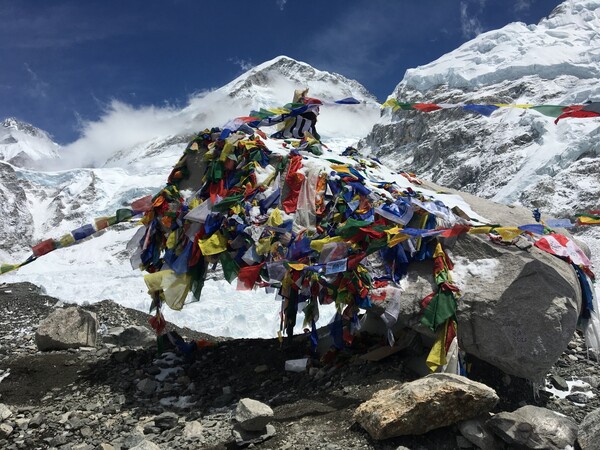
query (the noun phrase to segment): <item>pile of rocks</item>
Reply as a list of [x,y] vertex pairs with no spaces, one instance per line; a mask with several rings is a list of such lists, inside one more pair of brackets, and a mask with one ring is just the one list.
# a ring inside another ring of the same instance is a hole
[[[440,373],[420,379],[409,367],[411,349],[393,353],[375,362],[357,355],[381,344],[365,337],[355,344],[355,353],[339,353],[332,359],[313,360],[305,337],[300,337],[283,349],[277,340],[220,340],[185,329],[173,330],[187,342],[199,341],[204,344],[188,354],[164,341],[165,349],[159,356],[155,338],[146,326],[147,316],[107,301],[73,310],[44,295],[32,285],[0,286],[0,335],[11,337],[0,340],[0,447],[9,449],[50,448],[88,450],[135,449],[231,448],[249,446],[268,449],[414,448],[500,448],[512,446],[563,448],[577,439],[584,450],[599,442],[600,366],[586,354],[581,338],[577,334],[548,376],[548,390],[535,391],[528,381],[506,375],[485,364],[475,361],[469,379]],[[53,335],[48,322],[63,323],[71,316],[70,337],[58,345],[62,349],[40,351],[34,343],[63,340],[64,336]],[[299,372],[285,371],[286,360],[308,358],[307,370]],[[79,347],[69,348],[73,334],[80,337]],[[568,418],[561,418],[552,411],[564,413]]]

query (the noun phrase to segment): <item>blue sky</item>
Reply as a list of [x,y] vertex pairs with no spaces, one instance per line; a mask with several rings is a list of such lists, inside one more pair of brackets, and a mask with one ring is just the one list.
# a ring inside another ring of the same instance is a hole
[[310,64],[319,69],[336,72],[359,81],[382,101],[391,93],[407,69],[430,62],[484,31],[499,28],[510,22],[536,23],[559,4],[559,0],[206,0],[88,0],[0,0],[0,119],[13,116],[48,131],[58,143],[68,143],[77,139],[84,123],[100,118],[113,99],[134,106],[183,106],[195,92],[221,87],[253,66],[279,55],[285,55]]

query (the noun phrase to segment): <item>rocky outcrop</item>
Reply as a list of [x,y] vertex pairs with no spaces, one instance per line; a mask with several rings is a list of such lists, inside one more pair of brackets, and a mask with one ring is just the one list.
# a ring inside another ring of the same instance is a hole
[[57,350],[84,347],[95,347],[98,327],[95,314],[84,310],[78,307],[69,307],[67,308],[58,308],[45,319],[40,324],[36,332],[35,339],[37,345],[40,351]]
[[511,413],[505,412],[497,414],[488,421],[487,425],[510,446],[521,446],[532,449],[538,449],[561,450],[574,445],[578,428],[577,424],[572,420],[547,409],[530,405],[527,405]]
[[377,392],[372,398],[359,406],[353,417],[375,439],[384,439],[396,436],[422,434],[434,429],[450,425],[488,412],[498,403],[498,397],[492,388],[458,375],[450,374],[433,374],[421,379]]
[[[410,170],[425,178],[441,184],[506,203],[518,202],[529,207],[540,206],[547,214],[570,215],[576,210],[596,207],[600,191],[600,182],[596,176],[599,156],[597,142],[600,131],[597,120],[566,119],[555,126],[552,119],[536,112],[513,108],[502,109],[487,117],[471,114],[458,108],[426,113],[411,111],[386,112],[362,143],[392,168]],[[570,105],[583,103],[598,96],[598,81],[600,77],[600,57],[590,49],[597,47],[600,3],[596,1],[581,2],[567,1],[556,8],[549,17],[534,25],[515,23],[481,34],[457,49],[428,64],[409,70],[391,95],[400,101],[457,104],[464,103],[487,104],[501,103]]]

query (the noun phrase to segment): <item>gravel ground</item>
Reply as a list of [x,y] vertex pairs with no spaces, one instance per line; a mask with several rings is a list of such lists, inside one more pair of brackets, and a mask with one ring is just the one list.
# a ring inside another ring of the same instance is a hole
[[[417,377],[408,369],[411,350],[394,354],[378,362],[364,362],[358,356],[379,343],[378,338],[368,336],[356,343],[351,351],[340,353],[328,364],[316,360],[310,371],[296,373],[284,371],[285,360],[310,356],[307,339],[301,336],[283,346],[275,339],[246,339],[226,340],[175,327],[171,328],[187,341],[203,339],[212,345],[201,348],[189,356],[183,356],[170,347],[159,356],[155,345],[145,348],[115,346],[98,339],[97,347],[66,351],[38,352],[33,338],[38,323],[50,313],[59,301],[45,295],[33,284],[0,285],[0,380],[0,401],[14,413],[0,425],[0,448],[15,449],[54,448],[79,450],[132,448],[146,440],[166,449],[222,449],[237,448],[232,435],[235,406],[240,398],[249,397],[268,404],[274,409],[274,436],[253,447],[268,449],[396,449],[402,446],[412,449],[458,449],[457,438],[461,436],[456,427],[446,427],[421,436],[410,436],[377,442],[352,421],[352,414],[357,405],[379,390]],[[473,360],[470,378],[484,382],[496,390],[501,399],[496,411],[511,411],[526,404],[546,407],[571,417],[579,424],[585,415],[600,406],[600,365],[587,357],[581,336],[576,335],[549,375],[555,380],[577,378],[589,382],[594,397],[579,396],[560,399],[522,379],[504,375],[485,363]],[[96,313],[99,325],[114,326],[147,325],[147,314],[124,308],[109,300],[84,307]]]

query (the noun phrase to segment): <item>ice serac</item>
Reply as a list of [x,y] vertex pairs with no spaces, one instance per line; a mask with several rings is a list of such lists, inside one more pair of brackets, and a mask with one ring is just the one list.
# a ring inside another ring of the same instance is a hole
[[[505,203],[519,203],[528,207],[540,207],[544,212],[561,216],[571,215],[573,211],[595,208],[600,194],[600,180],[598,176],[600,123],[597,119],[581,120],[565,119],[555,125],[550,117],[522,109],[502,108],[488,118],[456,109],[425,113],[408,111],[386,112],[362,144],[394,168],[409,168],[424,177],[442,185],[464,190]],[[560,5],[537,25],[513,23],[502,28],[484,33],[431,63],[409,70],[391,96],[405,102],[543,104],[560,105],[581,104],[588,100],[599,101],[600,92],[600,0],[579,1],[569,0]]]

